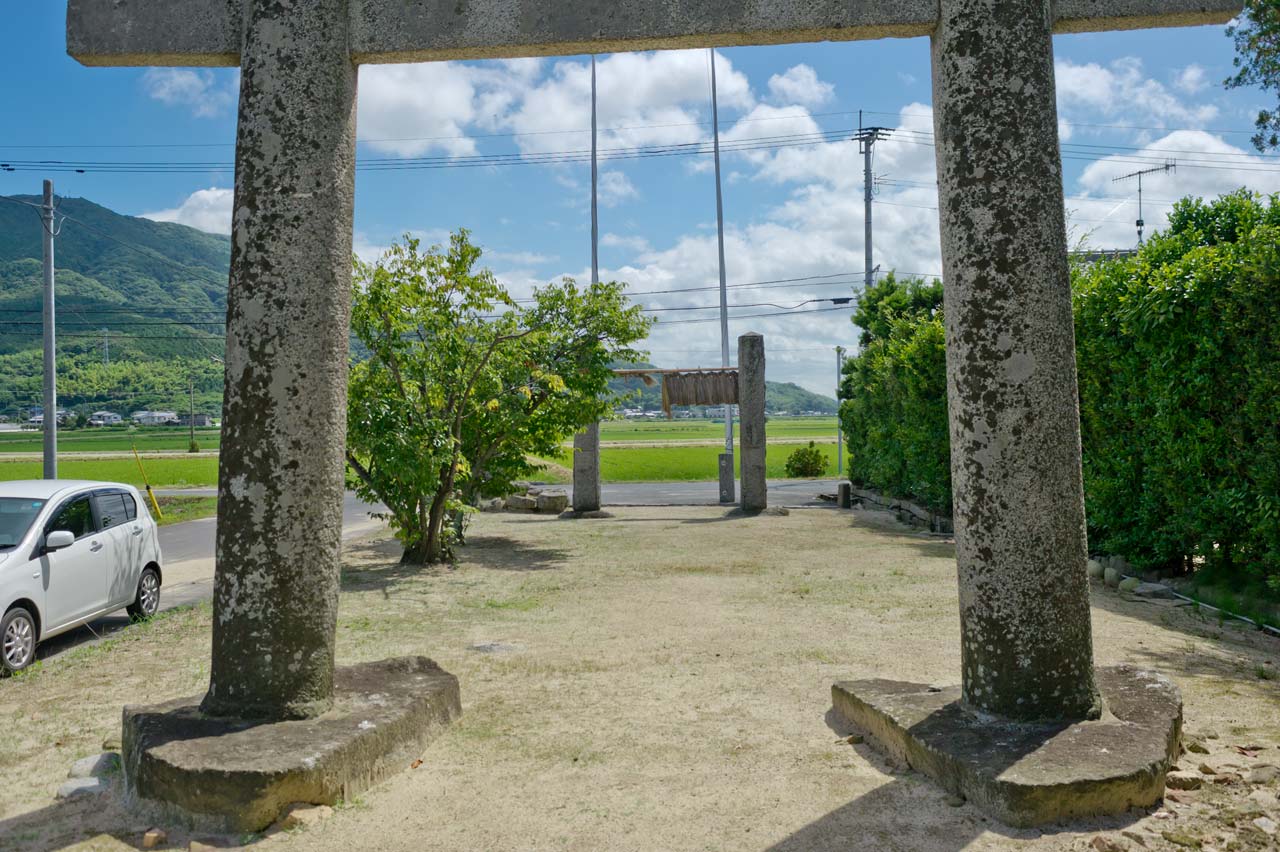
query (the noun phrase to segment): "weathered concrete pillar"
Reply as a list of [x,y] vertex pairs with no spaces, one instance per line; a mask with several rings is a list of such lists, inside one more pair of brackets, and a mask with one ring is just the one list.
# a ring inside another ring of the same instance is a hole
[[1085,571],[1086,551],[1074,342],[1055,99],[1050,0],[941,0],[939,25],[932,41],[934,112],[944,273],[949,414],[962,632],[963,698],[972,708],[1016,719],[1096,717],[1100,709],[1093,668],[1090,618]]
[[325,710],[331,703],[342,509],[350,296],[357,70],[348,53],[349,0],[254,0],[247,5],[242,53],[231,267],[227,318],[226,385],[221,440],[211,682],[201,709],[215,715],[270,719],[309,717]]
[[738,337],[738,384],[740,431],[741,508],[746,511],[759,511],[767,508],[765,409],[765,357],[763,336],[757,333],[749,333]]
[[572,504],[574,512],[590,512],[599,511],[601,507],[601,494],[599,444],[599,423],[596,422],[574,436],[573,483],[573,500]]

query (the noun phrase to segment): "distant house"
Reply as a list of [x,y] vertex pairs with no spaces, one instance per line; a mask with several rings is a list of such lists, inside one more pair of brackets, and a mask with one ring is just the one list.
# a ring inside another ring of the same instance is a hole
[[175,425],[179,422],[177,413],[170,411],[137,411],[132,414],[132,418],[134,422],[140,425]]
[[89,425],[94,426],[111,426],[123,423],[123,417],[113,412],[105,411],[98,411],[91,414],[89,420]]
[[178,424],[184,426],[191,426],[194,418],[194,427],[208,427],[213,425],[212,417],[207,414],[198,413],[193,416],[188,414],[182,414],[178,415]]

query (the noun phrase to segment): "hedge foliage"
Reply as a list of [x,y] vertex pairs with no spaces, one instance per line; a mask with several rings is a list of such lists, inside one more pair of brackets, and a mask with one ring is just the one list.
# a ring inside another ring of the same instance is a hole
[[[1175,206],[1168,229],[1152,237],[1135,258],[1080,266],[1072,271],[1090,550],[1122,555],[1137,567],[1182,571],[1195,565],[1241,589],[1264,587],[1280,594],[1280,200],[1264,201],[1243,191],[1208,202],[1187,199]],[[948,511],[950,504],[943,334],[938,284],[887,279],[864,297],[855,322],[865,330],[862,353],[846,365],[840,418],[849,444],[851,477],[862,483]]]
[[859,355],[845,362],[841,387],[841,427],[849,448],[848,476],[856,484],[917,501],[942,514],[951,514],[951,500],[941,283],[913,279],[899,280],[891,273],[863,294],[853,320],[862,330]]

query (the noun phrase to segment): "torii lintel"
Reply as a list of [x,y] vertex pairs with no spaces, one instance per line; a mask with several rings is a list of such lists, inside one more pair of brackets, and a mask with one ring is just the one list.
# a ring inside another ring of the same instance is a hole
[[[350,0],[351,58],[360,64],[584,54],[588,53],[928,36],[934,31],[939,17],[938,0],[754,0],[582,0]],[[83,64],[103,66],[239,66],[244,0],[68,0],[67,52]],[[1241,10],[1240,0],[1059,0],[1054,5],[1054,32],[1069,33],[1225,23]]]

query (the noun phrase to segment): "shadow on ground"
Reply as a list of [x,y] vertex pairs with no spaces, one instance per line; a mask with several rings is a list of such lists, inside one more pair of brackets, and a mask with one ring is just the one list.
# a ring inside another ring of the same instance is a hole
[[[453,566],[447,563],[429,566],[400,563],[403,549],[398,541],[391,539],[352,543],[346,550],[342,575],[342,591],[390,589],[401,582],[451,570]],[[546,571],[561,568],[572,556],[569,550],[535,547],[503,535],[470,535],[459,552],[468,568],[523,572]]]
[[[983,814],[970,804],[952,798],[929,778],[909,768],[889,765],[891,780],[806,825],[769,847],[769,852],[844,852],[851,849],[914,850],[926,847],[933,852],[958,852],[969,847],[980,836],[989,832],[1005,839],[1024,842],[1065,832],[1117,831],[1131,825],[1146,815],[1146,811],[1134,811],[1117,816],[1040,828],[1018,829],[1010,828]],[[823,718],[829,728],[842,738],[857,730],[832,708]],[[865,761],[880,768],[886,767],[886,759],[868,743],[852,747]],[[919,815],[924,810],[949,815],[942,823],[922,824]],[[951,809],[939,809],[944,804],[953,804]],[[931,724],[928,718],[921,725]]]

